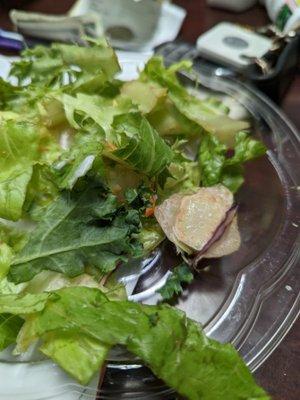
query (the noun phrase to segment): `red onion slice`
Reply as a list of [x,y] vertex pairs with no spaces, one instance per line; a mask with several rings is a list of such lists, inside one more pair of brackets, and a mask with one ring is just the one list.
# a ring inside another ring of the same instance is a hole
[[221,239],[226,230],[232,222],[237,212],[238,206],[234,205],[226,212],[225,217],[213,234],[210,239],[202,249],[193,255],[194,256],[190,258],[190,264],[194,266],[194,267],[197,266],[198,262],[205,256],[205,254],[214,243]]

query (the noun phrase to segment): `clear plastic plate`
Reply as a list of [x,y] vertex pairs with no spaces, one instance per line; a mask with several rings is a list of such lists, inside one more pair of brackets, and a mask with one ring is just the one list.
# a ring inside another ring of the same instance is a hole
[[[195,280],[176,303],[191,318],[203,324],[208,335],[222,342],[233,342],[252,371],[259,367],[281,341],[297,317],[299,310],[300,273],[299,268],[299,214],[300,174],[299,135],[286,116],[264,96],[241,83],[212,75],[206,74],[201,77],[201,87],[220,95],[230,96],[247,110],[252,122],[254,135],[263,140],[269,149],[266,157],[247,163],[245,184],[237,196],[239,207],[239,222],[242,238],[242,245],[239,251],[222,259],[204,263],[210,267],[201,271]],[[102,399],[174,399],[174,393],[135,360],[131,360],[124,352],[120,351],[111,356],[101,388],[97,396],[98,376],[87,388],[77,384],[49,360],[26,361],[10,358],[7,352],[0,355],[0,400],[16,400],[61,399],[65,400]],[[164,244],[150,269],[145,273],[135,296],[149,303],[155,302],[155,287],[160,285],[174,256],[174,249]]]

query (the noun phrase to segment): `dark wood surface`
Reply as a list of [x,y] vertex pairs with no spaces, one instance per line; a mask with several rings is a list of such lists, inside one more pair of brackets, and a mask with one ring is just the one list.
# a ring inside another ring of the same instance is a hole
[[[300,394],[300,321],[298,320],[284,340],[263,365],[259,369],[255,374],[257,380],[272,396],[274,400],[300,400]],[[194,42],[199,35],[220,21],[228,21],[257,26],[263,25],[268,22],[268,18],[264,8],[257,6],[244,13],[238,14],[231,13],[221,10],[211,9],[206,5],[204,0],[177,0],[174,2],[186,8],[187,12],[187,17],[182,28],[181,37],[190,42]],[[300,73],[295,79],[282,102],[282,107],[286,113],[297,127],[300,131]],[[40,0],[28,2],[23,7],[24,9],[58,14],[66,12],[74,2],[73,0],[60,0],[58,1]],[[0,28],[10,29],[11,25],[6,11],[0,8]]]

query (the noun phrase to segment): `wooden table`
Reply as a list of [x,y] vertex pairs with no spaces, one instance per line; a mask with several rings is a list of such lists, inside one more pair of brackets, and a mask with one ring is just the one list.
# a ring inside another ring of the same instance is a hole
[[[259,369],[255,374],[257,381],[272,395],[274,400],[300,400],[300,381],[299,377],[300,373],[300,319],[293,327],[288,335],[264,364]],[[182,28],[181,36],[185,41],[194,42],[199,35],[217,23],[223,21],[229,21],[258,26],[266,24],[268,20],[267,14],[263,8],[258,6],[242,14],[235,14],[224,11],[209,8],[206,4],[204,0],[177,0],[173,2],[186,8],[187,12],[187,17]],[[298,128],[300,131],[300,73],[295,79],[291,86],[282,103],[282,107],[286,113]],[[74,0],[61,0],[57,1],[41,0],[36,0],[22,7],[27,10],[39,11],[58,14],[66,12],[74,2]],[[0,10],[0,28],[12,28],[6,11]]]

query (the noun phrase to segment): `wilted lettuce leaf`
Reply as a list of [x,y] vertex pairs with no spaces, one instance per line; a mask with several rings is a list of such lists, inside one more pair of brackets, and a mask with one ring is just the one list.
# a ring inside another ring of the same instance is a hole
[[232,136],[239,131],[247,128],[249,124],[247,122],[234,120],[228,117],[225,109],[216,105],[219,103],[213,103],[212,101],[200,100],[188,92],[187,89],[180,84],[176,76],[176,72],[181,69],[188,68],[191,66],[186,62],[182,62],[175,64],[168,68],[164,67],[162,58],[158,57],[153,57],[147,63],[144,70],[141,74],[141,81],[151,80],[159,84],[163,87],[168,89],[168,97],[182,114],[190,120],[198,124],[207,131],[213,133],[221,139],[228,136],[229,133]]
[[147,114],[159,105],[163,101],[166,96],[167,90],[154,83],[150,82],[142,82],[138,80],[125,82],[121,89],[121,93],[131,99],[133,103],[137,105],[139,109],[142,113]]
[[165,238],[165,236],[160,226],[157,222],[155,218],[145,218],[143,222],[142,227],[138,236],[139,240],[143,246],[144,254],[146,255],[148,254],[156,248]]
[[[228,344],[224,345],[207,338],[197,323],[187,319],[183,312],[165,305],[157,306],[147,306],[125,301],[110,301],[100,290],[79,287],[61,289],[55,293],[55,298],[49,299],[43,311],[31,316],[25,323],[18,338],[18,350],[25,350],[30,343],[38,337],[45,338],[49,332],[83,334],[105,345],[108,349],[112,346],[119,344],[126,346],[128,350],[140,358],[159,377],[185,397],[192,400],[199,400],[200,395],[203,400],[217,399],[221,398],[225,400],[241,399],[266,400],[270,398],[256,385],[248,369],[234,348]],[[87,373],[83,375],[74,369],[72,373],[85,384],[91,379],[92,375]],[[81,361],[78,357],[77,364]]]
[[243,163],[252,159],[262,156],[266,151],[265,146],[260,142],[252,138],[246,133],[246,132],[240,131],[235,137],[235,144],[233,149],[234,153],[233,157],[228,157],[228,148],[217,139],[214,135],[208,134],[203,135],[200,146],[198,158],[201,170],[201,181],[203,186],[210,186],[221,183],[228,187],[232,192],[236,192],[242,184],[244,180],[243,177]]
[[196,123],[192,121],[183,115],[168,98],[164,102],[153,109],[147,116],[147,118],[151,124],[158,132],[162,136],[168,136],[183,135],[189,137],[197,135],[202,131],[202,128]]
[[71,278],[83,273],[86,266],[91,265],[98,268],[103,272],[108,272],[116,267],[117,262],[125,259],[127,255],[137,252],[139,248],[131,235],[139,230],[139,218],[138,211],[132,210],[124,210],[118,204],[115,196],[107,194],[106,190],[101,186],[91,184],[82,192],[64,192],[52,203],[47,207],[41,215],[41,219],[25,246],[14,258],[9,274],[9,278],[16,283],[28,281],[39,272],[45,269],[64,273]]
[[172,160],[173,156],[172,150],[167,144],[152,127],[147,120],[138,113],[130,113],[115,117],[113,127],[115,131],[118,141],[114,143],[117,149],[104,153],[109,157],[130,167],[135,170],[151,177],[156,176],[163,172]]

